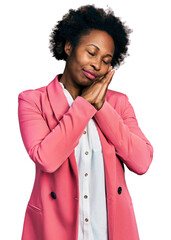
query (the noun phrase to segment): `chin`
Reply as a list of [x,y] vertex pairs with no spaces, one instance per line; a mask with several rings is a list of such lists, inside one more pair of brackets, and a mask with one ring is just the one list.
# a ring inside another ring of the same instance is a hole
[[80,85],[83,86],[90,86],[93,82],[94,81],[86,80],[88,81],[85,80],[81,82]]

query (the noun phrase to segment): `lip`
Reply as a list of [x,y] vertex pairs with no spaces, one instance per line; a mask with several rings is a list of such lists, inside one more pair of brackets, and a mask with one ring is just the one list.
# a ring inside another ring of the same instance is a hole
[[93,72],[82,69],[83,72],[85,76],[91,79],[91,80],[95,79],[97,75],[94,73]]

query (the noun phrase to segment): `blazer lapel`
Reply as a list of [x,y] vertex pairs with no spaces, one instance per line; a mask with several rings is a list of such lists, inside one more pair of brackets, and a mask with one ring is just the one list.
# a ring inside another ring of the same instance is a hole
[[[68,110],[69,109],[69,105],[65,95],[63,91],[62,87],[59,82],[59,78],[58,78],[60,74],[58,74],[47,86],[47,92],[50,104],[54,113],[54,114],[57,121],[58,123],[63,116]],[[76,180],[77,189],[78,191],[78,180],[79,182],[78,175],[78,170],[76,161],[75,156],[75,148],[73,151],[68,158],[69,158],[71,166],[72,166],[74,176]],[[75,194],[77,196],[76,199],[76,200],[78,199],[78,195],[77,190]]]
[[60,120],[65,113],[66,112],[68,111],[69,107],[69,105],[65,95],[63,91],[62,87],[59,82],[59,75],[61,74],[58,74],[47,86],[47,92],[49,99],[50,104],[57,120],[58,121]]

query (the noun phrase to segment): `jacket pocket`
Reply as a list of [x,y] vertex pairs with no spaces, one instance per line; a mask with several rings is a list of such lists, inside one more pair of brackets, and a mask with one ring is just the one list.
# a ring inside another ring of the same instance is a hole
[[42,210],[38,207],[34,205],[29,202],[28,205],[29,209],[30,208],[37,213],[40,213],[41,215],[42,211]]
[[25,215],[23,230],[22,236],[22,240],[28,239],[31,240],[40,240],[44,239],[43,233],[44,235],[43,229],[44,231],[43,224],[43,214],[40,212],[42,212],[40,208],[30,203],[27,204],[27,209]]

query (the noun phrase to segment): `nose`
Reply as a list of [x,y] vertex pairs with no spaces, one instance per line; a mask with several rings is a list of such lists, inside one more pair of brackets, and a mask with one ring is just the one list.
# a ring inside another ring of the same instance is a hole
[[93,65],[93,67],[96,71],[100,71],[101,67],[101,61],[96,59],[91,65],[92,67]]

